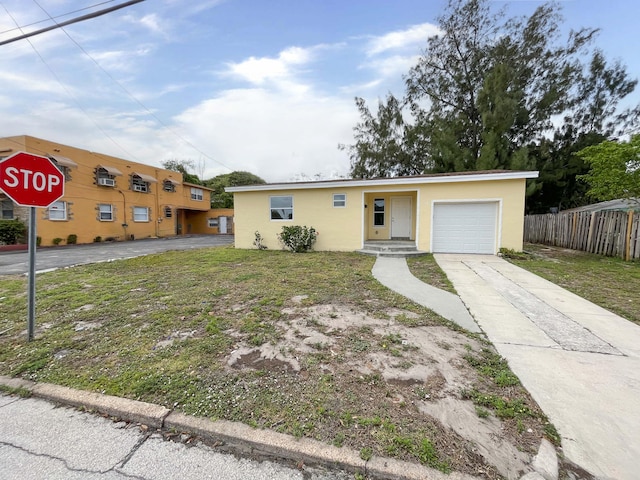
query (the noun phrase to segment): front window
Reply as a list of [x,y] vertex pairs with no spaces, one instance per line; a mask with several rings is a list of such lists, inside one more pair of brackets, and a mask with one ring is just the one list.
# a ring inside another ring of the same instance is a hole
[[199,188],[191,187],[191,199],[194,200],[202,201],[203,199],[203,190]]
[[149,191],[149,182],[146,181],[137,175],[132,175],[132,190],[137,192],[148,193]]
[[164,216],[167,218],[171,218],[172,216],[172,209],[170,206],[166,206],[164,209]]
[[102,221],[112,221],[114,220],[113,215],[113,206],[110,204],[99,204],[99,220]]
[[343,207],[347,206],[346,205],[346,194],[334,194],[333,197],[333,204],[334,208]]
[[149,214],[149,208],[147,207],[134,207],[133,210],[133,218],[134,222],[149,222],[150,215]]
[[176,190],[175,185],[172,181],[168,180],[164,180],[163,183],[163,190],[166,192],[175,192]]
[[0,203],[0,218],[3,219],[13,219],[14,217],[13,202],[10,200],[1,200]]
[[63,201],[56,201],[48,208],[49,216],[50,220],[58,221],[62,221],[67,220],[67,203]]
[[211,228],[216,228],[220,225],[219,224],[218,218],[209,218],[208,221],[208,227]]
[[293,200],[292,196],[274,196],[270,198],[270,204],[271,220],[293,220]]
[[385,198],[378,198],[374,200],[374,226],[385,226]]

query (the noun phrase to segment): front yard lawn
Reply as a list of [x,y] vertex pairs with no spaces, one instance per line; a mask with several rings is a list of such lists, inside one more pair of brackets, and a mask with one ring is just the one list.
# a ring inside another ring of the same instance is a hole
[[[34,342],[26,342],[26,280],[24,276],[0,276],[0,374],[156,403],[192,415],[229,420],[356,449],[364,459],[377,454],[417,462],[446,472],[458,471],[487,478],[512,477],[526,467],[526,455],[535,454],[543,436],[558,440],[545,416],[488,342],[455,328],[431,311],[381,286],[370,273],[376,258],[350,253],[320,253],[296,254],[280,251],[236,250],[227,246],[193,251],[170,252],[120,261],[62,269],[37,276],[37,334]],[[445,280],[431,257],[412,265],[426,277]]]

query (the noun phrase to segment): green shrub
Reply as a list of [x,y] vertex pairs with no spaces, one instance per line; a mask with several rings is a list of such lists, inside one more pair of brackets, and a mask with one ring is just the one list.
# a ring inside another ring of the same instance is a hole
[[282,226],[282,232],[278,236],[279,241],[288,249],[293,252],[298,253],[306,252],[311,250],[317,238],[317,231],[312,227],[309,228],[305,226]]
[[36,239],[36,246],[38,247],[40,246],[42,242],[42,238],[39,236],[37,236]]
[[10,220],[0,220],[0,244],[6,244],[8,245],[17,244],[20,239],[23,239],[27,231],[26,225],[22,221],[15,219]]
[[59,245],[63,240],[62,238],[57,237],[52,239],[52,243],[55,245]]
[[68,236],[66,242],[68,244],[77,244],[77,235],[75,234],[71,234],[69,235]]
[[93,243],[98,243],[102,242],[102,237],[100,236],[96,236],[93,241],[95,242]]

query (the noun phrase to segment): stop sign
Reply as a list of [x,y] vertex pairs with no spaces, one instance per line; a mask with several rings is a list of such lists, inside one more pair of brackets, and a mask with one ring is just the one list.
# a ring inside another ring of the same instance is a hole
[[34,207],[48,207],[64,195],[64,175],[52,162],[49,158],[24,152],[18,152],[0,162],[0,189],[18,205]]

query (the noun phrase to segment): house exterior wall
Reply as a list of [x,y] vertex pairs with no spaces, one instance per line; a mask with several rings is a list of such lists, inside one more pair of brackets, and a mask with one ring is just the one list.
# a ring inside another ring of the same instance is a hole
[[227,234],[234,234],[234,209],[219,208],[217,209],[212,209],[207,212],[196,212],[189,215],[190,220],[192,223],[192,229],[194,234],[220,234],[220,230],[219,226],[214,226],[210,220],[215,220],[219,222],[219,217],[227,217]]
[[[206,215],[210,208],[210,188],[183,183],[181,173],[146,165],[45,140],[27,136],[0,138],[0,156],[4,157],[20,151],[46,156],[64,156],[76,163],[77,167],[66,168],[65,194],[61,199],[66,204],[66,220],[50,219],[50,209],[37,208],[37,234],[41,239],[41,246],[51,245],[56,238],[63,239],[63,245],[69,235],[77,235],[77,243],[89,243],[99,240],[125,240],[176,235],[182,212],[203,212],[202,221],[206,223]],[[97,185],[96,170],[99,165],[114,168],[123,174],[115,176],[115,187]],[[148,193],[133,191],[132,176],[134,172],[158,180],[148,183]],[[112,218],[101,220],[99,205],[111,205]],[[135,208],[148,211],[148,218],[134,217]],[[202,199],[192,199],[192,188],[202,189]],[[164,191],[164,180],[172,180],[175,191]]]
[[[277,190],[266,192],[243,192],[234,194],[235,248],[254,248],[255,232],[259,232],[263,239],[263,244],[270,249],[282,249],[277,237],[283,226],[296,225],[313,227],[319,232],[315,246],[315,250],[352,251],[362,247],[363,226],[362,209],[363,193],[360,188],[338,188],[334,189],[294,190]],[[293,195],[293,220],[270,220],[270,197]],[[346,203],[344,207],[333,207],[333,194],[346,194]]]
[[[263,239],[263,244],[272,250],[282,248],[277,239],[283,225],[304,225],[315,228],[319,233],[314,250],[352,251],[361,249],[365,240],[387,240],[391,238],[390,229],[391,200],[395,197],[409,197],[411,201],[411,239],[416,241],[418,249],[431,252],[433,204],[437,202],[495,201],[498,205],[496,252],[501,247],[517,250],[522,250],[522,240],[526,178],[497,180],[457,181],[453,175],[449,181],[437,183],[422,183],[398,185],[343,187],[319,188],[259,190],[234,192],[235,220],[235,248],[254,248],[255,232],[259,232]],[[293,197],[293,220],[270,220],[270,197],[289,195]],[[374,225],[375,199],[385,199],[387,222],[382,226]],[[333,194],[346,193],[346,206],[338,208],[333,206]]]

